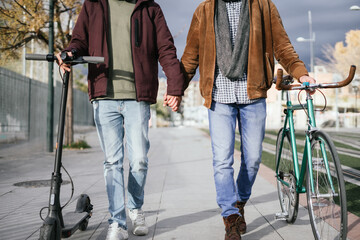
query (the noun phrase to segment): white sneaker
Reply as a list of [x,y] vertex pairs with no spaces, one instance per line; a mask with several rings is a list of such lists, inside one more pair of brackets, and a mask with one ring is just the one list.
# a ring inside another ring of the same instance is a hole
[[147,235],[149,231],[145,221],[145,213],[141,210],[143,209],[136,209],[130,210],[129,208],[129,216],[132,222],[132,231],[134,235],[141,236]]
[[117,222],[115,222],[111,224],[108,229],[106,240],[127,240],[128,238],[128,231],[119,226]]

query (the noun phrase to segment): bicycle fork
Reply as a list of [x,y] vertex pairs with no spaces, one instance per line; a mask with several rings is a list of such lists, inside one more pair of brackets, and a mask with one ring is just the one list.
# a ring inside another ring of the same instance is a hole
[[310,177],[311,194],[311,198],[331,198],[335,196],[339,196],[335,192],[333,183],[330,171],[330,167],[328,162],[327,153],[324,142],[319,138],[320,144],[320,154],[321,154],[320,158],[313,158],[311,153],[313,146],[310,144],[315,140],[316,132],[320,130],[316,126],[313,104],[313,99],[309,93],[307,93],[307,99],[308,121],[309,119],[308,126],[308,130],[306,133],[306,140],[307,146],[306,144],[307,151],[304,150],[304,157],[307,152],[308,164],[308,175],[313,176],[314,172],[313,169],[318,170],[315,172],[321,171],[326,172],[327,178],[331,187],[332,193],[324,194],[319,194],[318,188],[315,192],[315,190],[313,178],[314,177]]

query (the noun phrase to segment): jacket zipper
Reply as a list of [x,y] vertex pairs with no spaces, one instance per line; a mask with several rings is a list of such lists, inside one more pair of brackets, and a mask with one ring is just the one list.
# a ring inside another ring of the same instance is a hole
[[139,19],[136,18],[135,21],[135,46],[138,47],[140,46],[139,35]]
[[[132,20],[134,13],[136,10],[137,6],[135,4],[135,7],[131,15],[130,20],[130,37],[131,49],[131,53],[133,65],[134,77],[134,81],[135,93],[136,101],[139,102],[138,99],[137,89],[136,84],[136,74],[134,60],[133,48],[132,43],[133,45],[132,40],[132,30],[133,32],[132,24]],[[136,37],[136,32],[135,34],[135,39]],[[136,20],[138,20],[137,18]],[[136,41],[136,39],[134,40]],[[136,46],[136,42],[135,43]],[[135,22],[136,24],[136,21]]]

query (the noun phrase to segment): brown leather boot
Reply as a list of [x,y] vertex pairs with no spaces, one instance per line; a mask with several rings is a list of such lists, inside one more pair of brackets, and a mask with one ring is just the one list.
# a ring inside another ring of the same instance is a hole
[[238,224],[238,229],[240,234],[242,234],[246,233],[246,224],[244,216],[244,207],[246,203],[247,202],[242,202],[238,201],[236,204],[236,206],[239,210],[239,213],[242,215],[239,217]]
[[225,218],[224,216],[223,220],[225,225],[225,229],[226,233],[225,236],[225,240],[241,240],[241,238],[240,234],[238,230],[238,221],[240,217],[238,214],[233,214]]

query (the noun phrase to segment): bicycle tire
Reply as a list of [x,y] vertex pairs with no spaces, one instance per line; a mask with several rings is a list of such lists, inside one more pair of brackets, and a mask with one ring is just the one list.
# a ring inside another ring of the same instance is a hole
[[[310,180],[309,168],[308,168],[306,180],[308,210],[312,229],[315,239],[319,240],[326,239],[338,239],[345,240],[347,235],[347,214],[346,199],[345,184],[339,158],[335,146],[329,136],[320,130],[312,134],[311,147],[312,145],[312,158],[311,167],[313,172],[312,176],[314,183],[314,192],[312,192]],[[331,177],[334,186],[335,194],[332,193],[331,185],[328,177],[327,176],[324,159],[324,156],[321,151],[320,146],[321,142],[324,144],[329,165]]]
[[[276,143],[276,166],[278,165],[278,161],[280,160],[277,176],[280,176],[277,179],[277,188],[280,205],[282,212],[285,218],[288,223],[294,223],[297,217],[298,212],[299,200],[299,195],[296,191],[296,179],[294,173],[293,154],[291,145],[289,131],[285,132],[281,154],[281,158],[279,160],[280,148],[281,140],[283,133],[284,129],[283,128],[279,130]],[[289,186],[283,183],[282,181],[288,182]],[[279,178],[282,180],[280,182]]]

